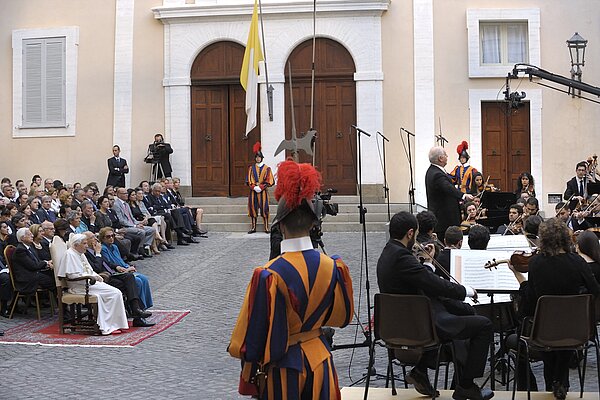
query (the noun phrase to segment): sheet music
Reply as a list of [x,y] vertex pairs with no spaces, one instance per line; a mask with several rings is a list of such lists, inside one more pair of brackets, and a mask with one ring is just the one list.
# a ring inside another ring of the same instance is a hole
[[[508,289],[519,290],[519,284],[511,270],[508,268],[507,264],[501,264],[495,269],[485,269],[484,266],[488,261],[509,259],[515,250],[474,250],[452,249],[450,257],[450,271],[459,283],[478,289]],[[494,302],[510,301],[510,295],[494,295]],[[486,304],[490,302],[490,298],[483,294],[478,296],[478,301],[482,304]]]
[[[506,235],[494,234],[490,236],[490,240],[487,247],[488,250],[507,249],[529,249],[530,245],[527,239],[524,235]],[[466,237],[463,239],[463,243],[461,249],[469,249],[468,243],[468,239]]]

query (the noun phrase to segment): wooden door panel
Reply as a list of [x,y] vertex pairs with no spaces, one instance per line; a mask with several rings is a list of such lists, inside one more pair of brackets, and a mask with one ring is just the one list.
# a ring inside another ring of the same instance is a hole
[[252,148],[256,141],[260,141],[260,121],[257,122],[257,126],[249,133],[247,138],[245,138],[246,121],[245,104],[245,92],[240,84],[229,86],[230,100],[230,119],[229,146],[229,152],[231,159],[229,163],[230,167],[230,196],[236,197],[241,196],[246,196],[248,192],[248,188],[245,183],[248,167],[254,162]]
[[518,110],[509,110],[505,102],[482,102],[482,141],[483,167],[484,180],[490,174],[490,182],[505,191],[514,191],[518,177],[521,172],[530,171],[530,138],[529,115],[529,104]]
[[192,88],[192,130],[191,134],[192,158],[192,184],[194,196],[223,196],[228,194],[227,153],[228,108],[227,99],[227,86],[204,86]]

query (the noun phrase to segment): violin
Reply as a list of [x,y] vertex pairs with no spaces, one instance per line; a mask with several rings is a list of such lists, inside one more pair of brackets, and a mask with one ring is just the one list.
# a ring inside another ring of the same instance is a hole
[[510,259],[495,260],[489,261],[484,265],[485,269],[497,268],[498,265],[505,263],[510,263],[516,271],[523,273],[528,273],[528,265],[530,260],[533,255],[537,254],[537,249],[532,252],[528,252],[521,250],[517,250],[511,255]]

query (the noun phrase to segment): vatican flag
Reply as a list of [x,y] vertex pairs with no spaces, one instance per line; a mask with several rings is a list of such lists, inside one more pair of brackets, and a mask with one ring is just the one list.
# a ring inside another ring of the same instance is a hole
[[240,82],[242,86],[246,91],[245,109],[247,114],[246,135],[257,125],[258,89],[259,62],[264,60],[259,37],[258,20],[258,0],[255,1],[247,44],[244,55],[240,77]]

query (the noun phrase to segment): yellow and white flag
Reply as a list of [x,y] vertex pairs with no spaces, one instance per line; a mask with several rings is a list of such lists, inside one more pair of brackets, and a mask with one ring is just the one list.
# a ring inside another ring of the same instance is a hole
[[263,54],[259,37],[258,20],[258,5],[257,0],[255,1],[247,44],[244,55],[240,77],[240,82],[246,93],[245,109],[247,114],[246,135],[257,125],[258,93],[258,84],[259,62],[264,60]]

